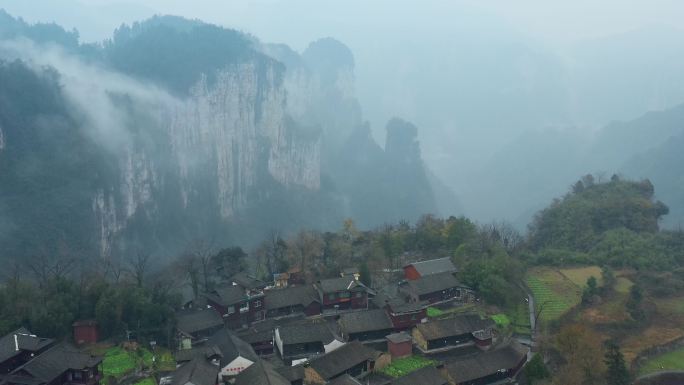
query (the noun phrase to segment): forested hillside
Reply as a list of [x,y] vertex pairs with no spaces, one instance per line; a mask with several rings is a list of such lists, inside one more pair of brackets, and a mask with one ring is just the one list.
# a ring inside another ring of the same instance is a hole
[[606,264],[616,267],[659,268],[664,269],[682,264],[682,232],[659,231],[659,223],[670,210],[663,202],[654,199],[654,186],[647,180],[636,182],[621,179],[615,175],[609,182],[597,183],[592,175],[587,175],[573,185],[571,192],[561,199],[557,199],[547,208],[537,214],[530,226],[529,245],[542,263],[593,263]]

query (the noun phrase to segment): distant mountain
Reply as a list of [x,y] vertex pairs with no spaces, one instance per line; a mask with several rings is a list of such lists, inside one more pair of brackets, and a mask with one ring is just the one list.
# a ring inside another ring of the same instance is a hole
[[683,119],[679,135],[671,137],[661,145],[631,157],[620,169],[627,175],[642,178],[649,178],[656,187],[656,196],[670,206],[670,213],[662,219],[664,226],[672,228],[682,228],[684,222],[684,121]]
[[671,213],[663,217],[664,225],[675,225],[683,219],[684,202],[679,183],[683,168],[677,161],[680,157],[677,147],[684,132],[684,104],[666,110],[648,113],[634,120],[611,123],[592,136],[582,135],[575,130],[549,130],[525,133],[501,150],[488,162],[481,166],[472,168],[469,180],[478,180],[478,183],[463,183],[463,190],[459,192],[464,201],[470,215],[483,220],[509,219],[520,228],[524,228],[530,221],[534,213],[544,207],[555,197],[561,195],[569,190],[568,180],[575,180],[583,175],[592,173],[604,182],[614,173],[637,179],[650,178],[656,188],[655,195],[671,208]]

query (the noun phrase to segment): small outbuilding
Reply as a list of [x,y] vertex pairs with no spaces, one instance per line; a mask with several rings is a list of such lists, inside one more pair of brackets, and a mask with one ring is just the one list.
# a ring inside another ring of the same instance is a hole
[[411,356],[412,354],[412,338],[408,333],[404,332],[400,332],[398,333],[391,334],[386,337],[388,350],[393,360],[396,359]]
[[99,338],[99,333],[98,324],[96,320],[82,320],[72,323],[74,341],[77,345],[92,344],[98,342]]

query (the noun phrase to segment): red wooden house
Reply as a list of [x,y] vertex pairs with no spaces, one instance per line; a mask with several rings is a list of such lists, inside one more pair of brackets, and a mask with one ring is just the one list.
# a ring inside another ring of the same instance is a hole
[[323,311],[330,310],[340,310],[361,309],[368,308],[368,296],[370,289],[357,280],[352,276],[320,280],[315,285],[320,297]]
[[411,263],[403,267],[405,279],[410,280],[416,280],[422,277],[446,272],[454,274],[459,271],[457,269],[449,257],[436,259]]
[[257,290],[249,290],[237,285],[223,285],[205,294],[208,304],[218,311],[222,316],[227,326],[234,329],[243,327],[257,321],[263,320],[265,316],[264,295],[263,291]]

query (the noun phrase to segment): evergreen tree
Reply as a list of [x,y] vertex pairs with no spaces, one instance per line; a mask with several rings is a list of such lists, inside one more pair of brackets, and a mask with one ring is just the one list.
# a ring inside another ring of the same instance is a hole
[[606,345],[606,350],[604,362],[605,362],[607,368],[606,379],[608,385],[628,385],[630,382],[630,376],[626,366],[624,358],[617,344],[613,341],[608,341]]
[[359,271],[360,275],[359,280],[365,285],[370,287],[371,283],[371,275],[370,270],[367,263],[363,262],[360,266]]
[[529,384],[533,384],[537,380],[544,379],[550,377],[550,373],[548,369],[544,363],[543,358],[540,354],[535,354],[530,361],[524,368],[524,372],[526,377]]

